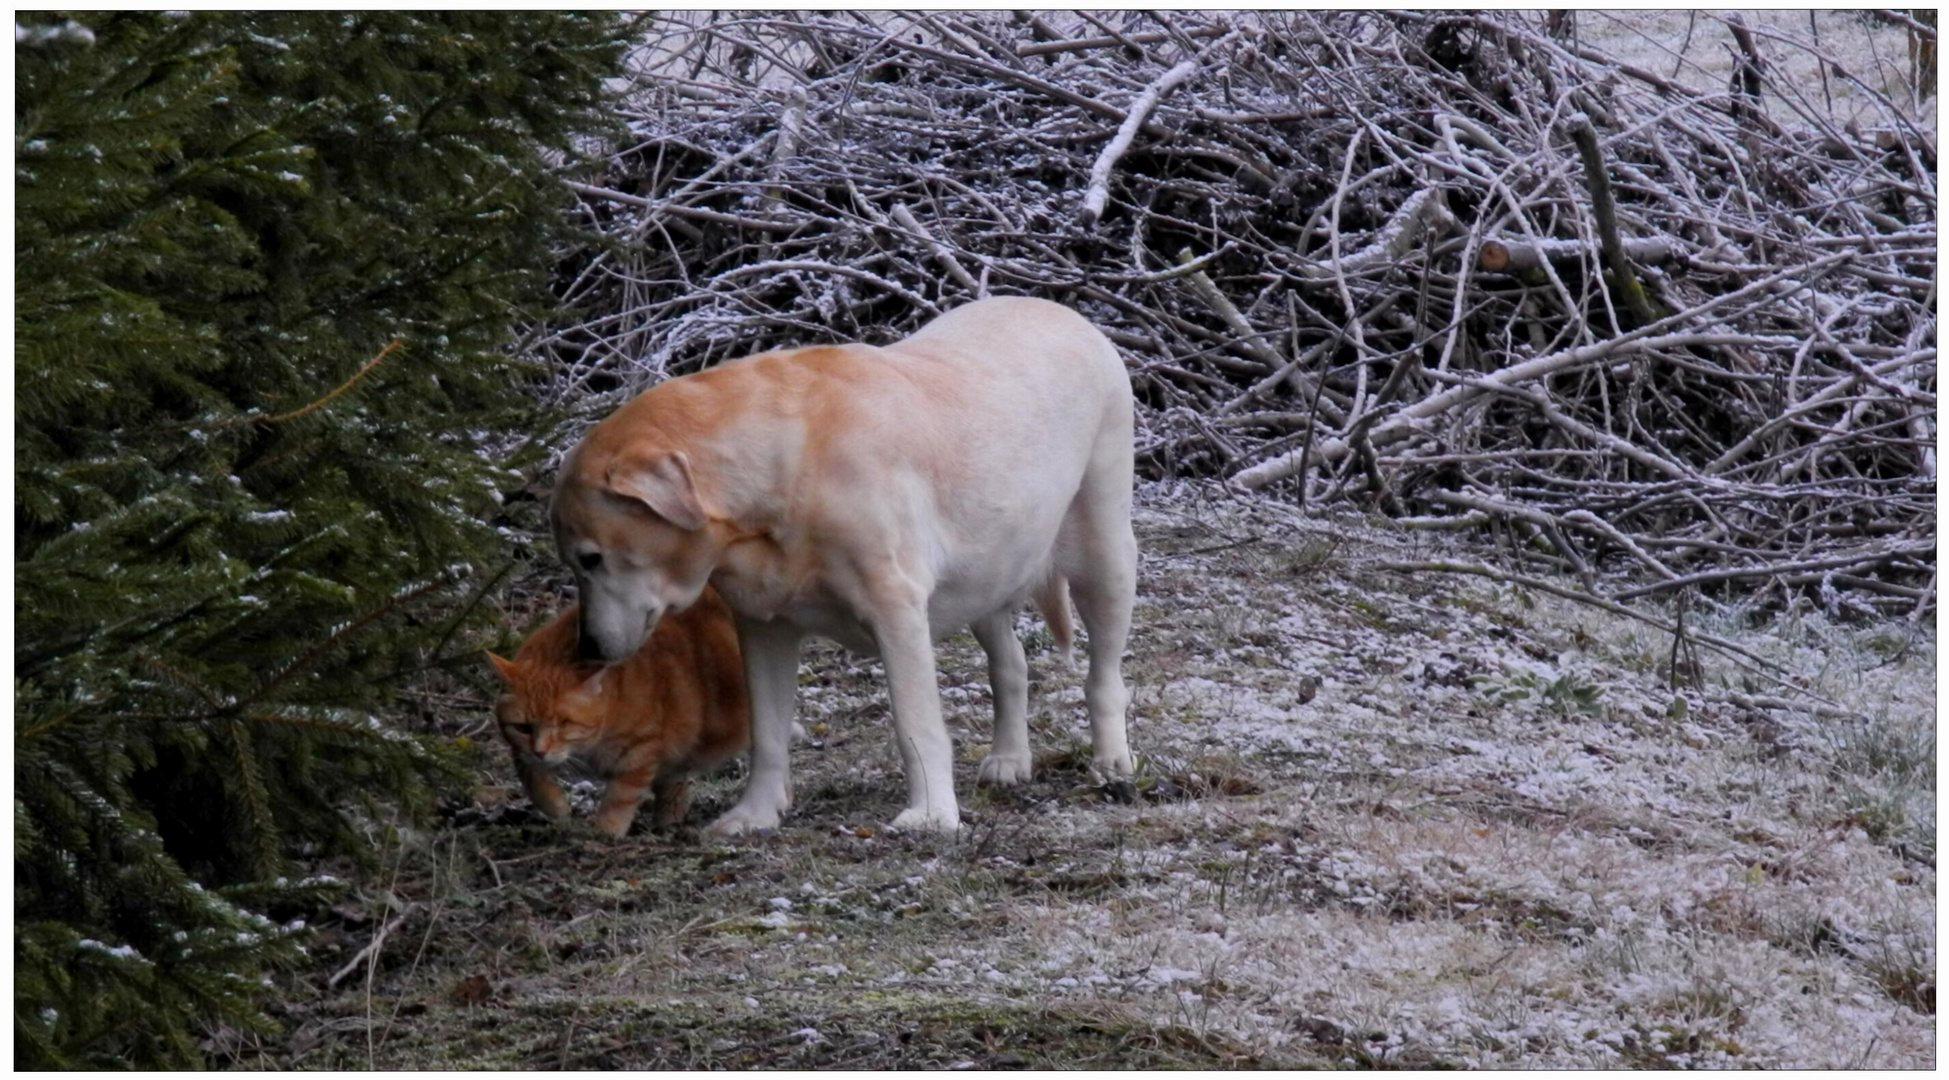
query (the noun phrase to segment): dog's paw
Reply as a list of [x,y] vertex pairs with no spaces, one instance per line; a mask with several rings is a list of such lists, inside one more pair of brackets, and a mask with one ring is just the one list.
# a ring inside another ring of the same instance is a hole
[[780,814],[776,811],[737,805],[704,828],[704,833],[711,836],[727,837],[777,828],[780,823]]
[[1135,773],[1134,761],[1127,750],[1119,754],[1095,756],[1092,763],[1093,770],[1099,780],[1107,781],[1132,777]]
[[909,807],[896,816],[890,824],[891,828],[904,831],[954,833],[960,828],[958,811],[951,807],[945,810]]
[[991,752],[978,764],[977,784],[1006,787],[1024,783],[1031,779],[1032,763],[1030,754],[1007,755]]

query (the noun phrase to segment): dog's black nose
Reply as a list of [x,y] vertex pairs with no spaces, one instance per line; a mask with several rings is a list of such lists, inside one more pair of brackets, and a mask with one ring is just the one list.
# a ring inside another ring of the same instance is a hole
[[602,654],[598,644],[594,638],[587,630],[585,626],[578,626],[577,653],[578,659],[584,661],[602,662],[606,659]]

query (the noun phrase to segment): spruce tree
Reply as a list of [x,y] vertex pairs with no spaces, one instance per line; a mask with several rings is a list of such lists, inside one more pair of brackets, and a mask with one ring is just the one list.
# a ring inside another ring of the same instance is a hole
[[488,522],[524,462],[495,458],[538,422],[521,388],[532,373],[508,348],[516,326],[543,313],[548,255],[565,228],[554,163],[573,158],[576,136],[599,130],[603,80],[620,64],[624,28],[614,16],[555,13],[19,13],[16,31],[15,1067],[157,1067],[196,1064],[196,1032],[211,1021],[263,1026],[261,974],[301,948],[299,928],[269,920],[332,883],[291,879],[293,853],[360,852],[370,823],[422,811],[451,765],[440,747],[398,724],[392,697],[408,672],[452,658],[465,598],[505,543]]

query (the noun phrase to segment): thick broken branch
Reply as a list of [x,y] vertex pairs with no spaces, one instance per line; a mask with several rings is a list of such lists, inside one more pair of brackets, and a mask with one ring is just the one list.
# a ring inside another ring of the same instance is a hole
[[1569,128],[1584,165],[1594,221],[1597,229],[1605,264],[1609,272],[1608,283],[1636,327],[1645,325],[1656,318],[1635,271],[1626,256],[1610,180],[1594,126],[1587,115],[1580,113],[1569,118]]
[[[1485,271],[1514,274],[1539,269],[1546,261],[1563,266],[1589,262],[1593,255],[1588,244],[1580,240],[1552,240],[1530,241],[1511,239],[1488,239],[1483,242],[1477,253],[1477,265]],[[1676,249],[1670,238],[1629,238],[1621,241],[1623,253],[1630,261],[1653,265],[1668,262],[1676,255]]]
[[1187,60],[1177,65],[1138,95],[1111,141],[1098,156],[1090,171],[1088,188],[1082,211],[1082,222],[1087,227],[1100,219],[1108,199],[1108,184],[1110,173],[1118,159],[1129,149],[1135,137],[1161,97],[1197,72],[1195,61]]

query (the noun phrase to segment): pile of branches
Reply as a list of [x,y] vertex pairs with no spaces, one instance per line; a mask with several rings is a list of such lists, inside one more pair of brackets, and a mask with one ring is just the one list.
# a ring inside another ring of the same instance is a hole
[[1681,590],[1815,596],[1829,608],[1920,614],[1934,602],[1936,148],[1902,105],[1827,56],[1819,70],[1876,106],[1869,122],[1833,123],[1812,88],[1774,78],[1778,56],[1814,46],[1738,25],[1739,61],[1728,86],[1696,86],[1625,63],[1558,33],[1543,13],[974,14],[710,13],[653,19],[624,114],[631,137],[576,189],[587,223],[608,241],[564,262],[560,291],[582,317],[538,337],[560,374],[553,392],[598,410],[660,379],[765,349],[841,339],[887,342],[969,299],[1000,293],[1039,295],[1079,307],[1124,350],[1140,401],[1138,467],[1150,475],[1213,475],[1311,504],[1352,502],[1425,527],[1492,528],[1522,556],[1574,573],[1614,600]]

